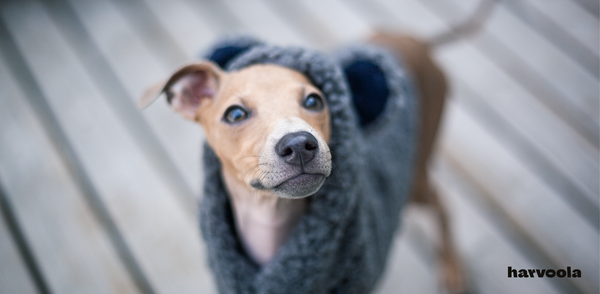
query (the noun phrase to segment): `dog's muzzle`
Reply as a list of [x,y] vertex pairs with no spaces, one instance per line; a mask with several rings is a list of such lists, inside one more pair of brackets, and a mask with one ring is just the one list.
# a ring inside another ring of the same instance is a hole
[[331,157],[328,146],[318,133],[303,120],[299,120],[285,124],[271,135],[259,159],[259,167],[261,171],[261,179],[253,181],[251,185],[258,189],[271,189],[281,198],[299,198],[309,196],[317,192],[331,172]]

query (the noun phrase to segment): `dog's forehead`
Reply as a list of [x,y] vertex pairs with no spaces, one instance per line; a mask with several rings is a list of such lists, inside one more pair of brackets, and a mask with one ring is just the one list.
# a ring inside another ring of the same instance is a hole
[[306,76],[299,72],[289,68],[273,64],[259,64],[249,66],[240,70],[230,73],[227,81],[228,87],[224,87],[225,96],[242,96],[250,94],[273,95],[281,94],[293,90],[297,91],[302,90],[307,87],[314,88]]

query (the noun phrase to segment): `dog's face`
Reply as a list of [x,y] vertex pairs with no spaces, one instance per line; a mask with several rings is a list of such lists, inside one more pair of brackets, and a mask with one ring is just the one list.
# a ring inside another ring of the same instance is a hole
[[331,155],[327,144],[330,137],[330,119],[327,104],[321,92],[301,73],[287,68],[275,65],[253,65],[238,71],[226,73],[210,62],[203,62],[184,67],[175,73],[164,86],[147,93],[143,100],[151,98],[158,89],[167,93],[167,97],[173,108],[187,118],[198,122],[203,126],[208,142],[219,158],[224,172],[249,189],[273,192],[277,196],[285,198],[299,198],[314,194],[321,186],[331,171]]

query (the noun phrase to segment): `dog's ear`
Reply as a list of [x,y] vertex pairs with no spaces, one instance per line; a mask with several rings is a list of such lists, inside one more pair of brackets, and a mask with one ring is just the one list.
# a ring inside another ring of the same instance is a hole
[[212,99],[217,95],[220,83],[225,74],[217,65],[209,61],[203,61],[184,66],[173,73],[169,79],[153,86],[146,90],[141,99],[139,105],[141,108],[145,108],[164,93],[171,106],[184,117],[191,120],[197,120],[196,113],[201,102],[205,99]]

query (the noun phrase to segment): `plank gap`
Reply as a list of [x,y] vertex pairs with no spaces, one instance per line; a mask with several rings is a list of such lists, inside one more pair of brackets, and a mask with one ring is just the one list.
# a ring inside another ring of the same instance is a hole
[[[451,175],[453,181],[470,190],[470,193],[464,193],[463,196],[468,201],[474,204],[483,215],[488,215],[496,229],[525,257],[533,264],[542,268],[561,268],[561,265],[551,255],[538,245],[536,241],[527,234],[526,230],[520,226],[518,222],[511,217],[509,212],[505,211],[503,207],[497,203],[493,196],[489,194],[485,187],[482,187],[474,177],[461,165],[459,161],[450,154],[441,149],[441,158],[439,162],[443,169],[451,170],[445,174]],[[578,284],[574,283],[571,279],[550,279],[549,281],[563,293],[585,293]]]
[[508,145],[513,153],[523,162],[528,166],[532,167],[536,173],[568,203],[586,219],[597,231],[600,227],[600,213],[598,204],[591,201],[579,187],[575,184],[557,167],[544,154],[539,152],[527,138],[518,130],[514,128],[498,113],[491,107],[487,101],[478,95],[467,85],[461,83],[460,87],[463,93],[457,98],[474,117],[476,117],[500,139]]
[[600,12],[600,4],[598,1],[594,0],[572,0],[586,10],[591,14],[597,18],[599,18]]
[[[480,33],[477,37],[473,38],[471,42],[474,46],[483,52],[500,68],[510,75],[515,82],[519,84],[550,109],[576,130],[594,146],[598,149],[600,146],[600,126],[589,115],[585,113],[567,98],[562,96],[552,83],[537,75],[533,69],[529,66],[516,54],[499,39],[492,34]],[[450,3],[442,1],[423,1],[421,3],[440,19],[449,23],[447,15],[457,15],[459,9]]]
[[[154,13],[143,0],[128,0],[124,1],[110,0],[113,4],[118,6],[119,8],[126,16],[127,21],[134,27],[148,47],[157,55],[161,56],[161,60],[165,63],[165,68],[171,68],[189,60],[190,57],[186,55],[184,51],[158,20],[157,16]],[[160,40],[158,43],[154,40]]]
[[96,46],[71,6],[66,0],[53,0],[51,1],[42,1],[49,14],[61,29],[62,33],[74,49],[83,65],[98,84],[113,110],[131,134],[135,137],[137,142],[155,168],[162,176],[170,188],[179,199],[183,208],[191,217],[195,215],[196,203],[192,190],[186,182],[171,158],[146,121],[121,82],[114,71]]
[[[33,280],[38,292],[42,294],[47,294],[52,293],[40,268],[39,263],[24,234],[20,224],[8,197],[5,192],[0,178],[0,207],[1,213],[13,239],[21,257],[25,264],[30,275]],[[0,24],[0,32],[2,29],[3,24]]]
[[65,133],[40,88],[24,58],[19,51],[17,45],[8,31],[3,18],[0,18],[0,36],[2,53],[16,79],[23,91],[30,105],[40,119],[54,147],[62,159],[82,194],[95,215],[106,231],[113,246],[131,275],[136,284],[143,293],[154,293],[153,289],[140,267],[113,220],[105,205],[93,184]]
[[542,35],[554,45],[561,50],[597,79],[600,77],[600,60],[598,56],[598,52],[592,52],[585,47],[576,39],[567,33],[563,28],[559,26],[553,21],[541,13],[534,7],[526,1],[507,0],[502,3],[509,11],[523,21]]

